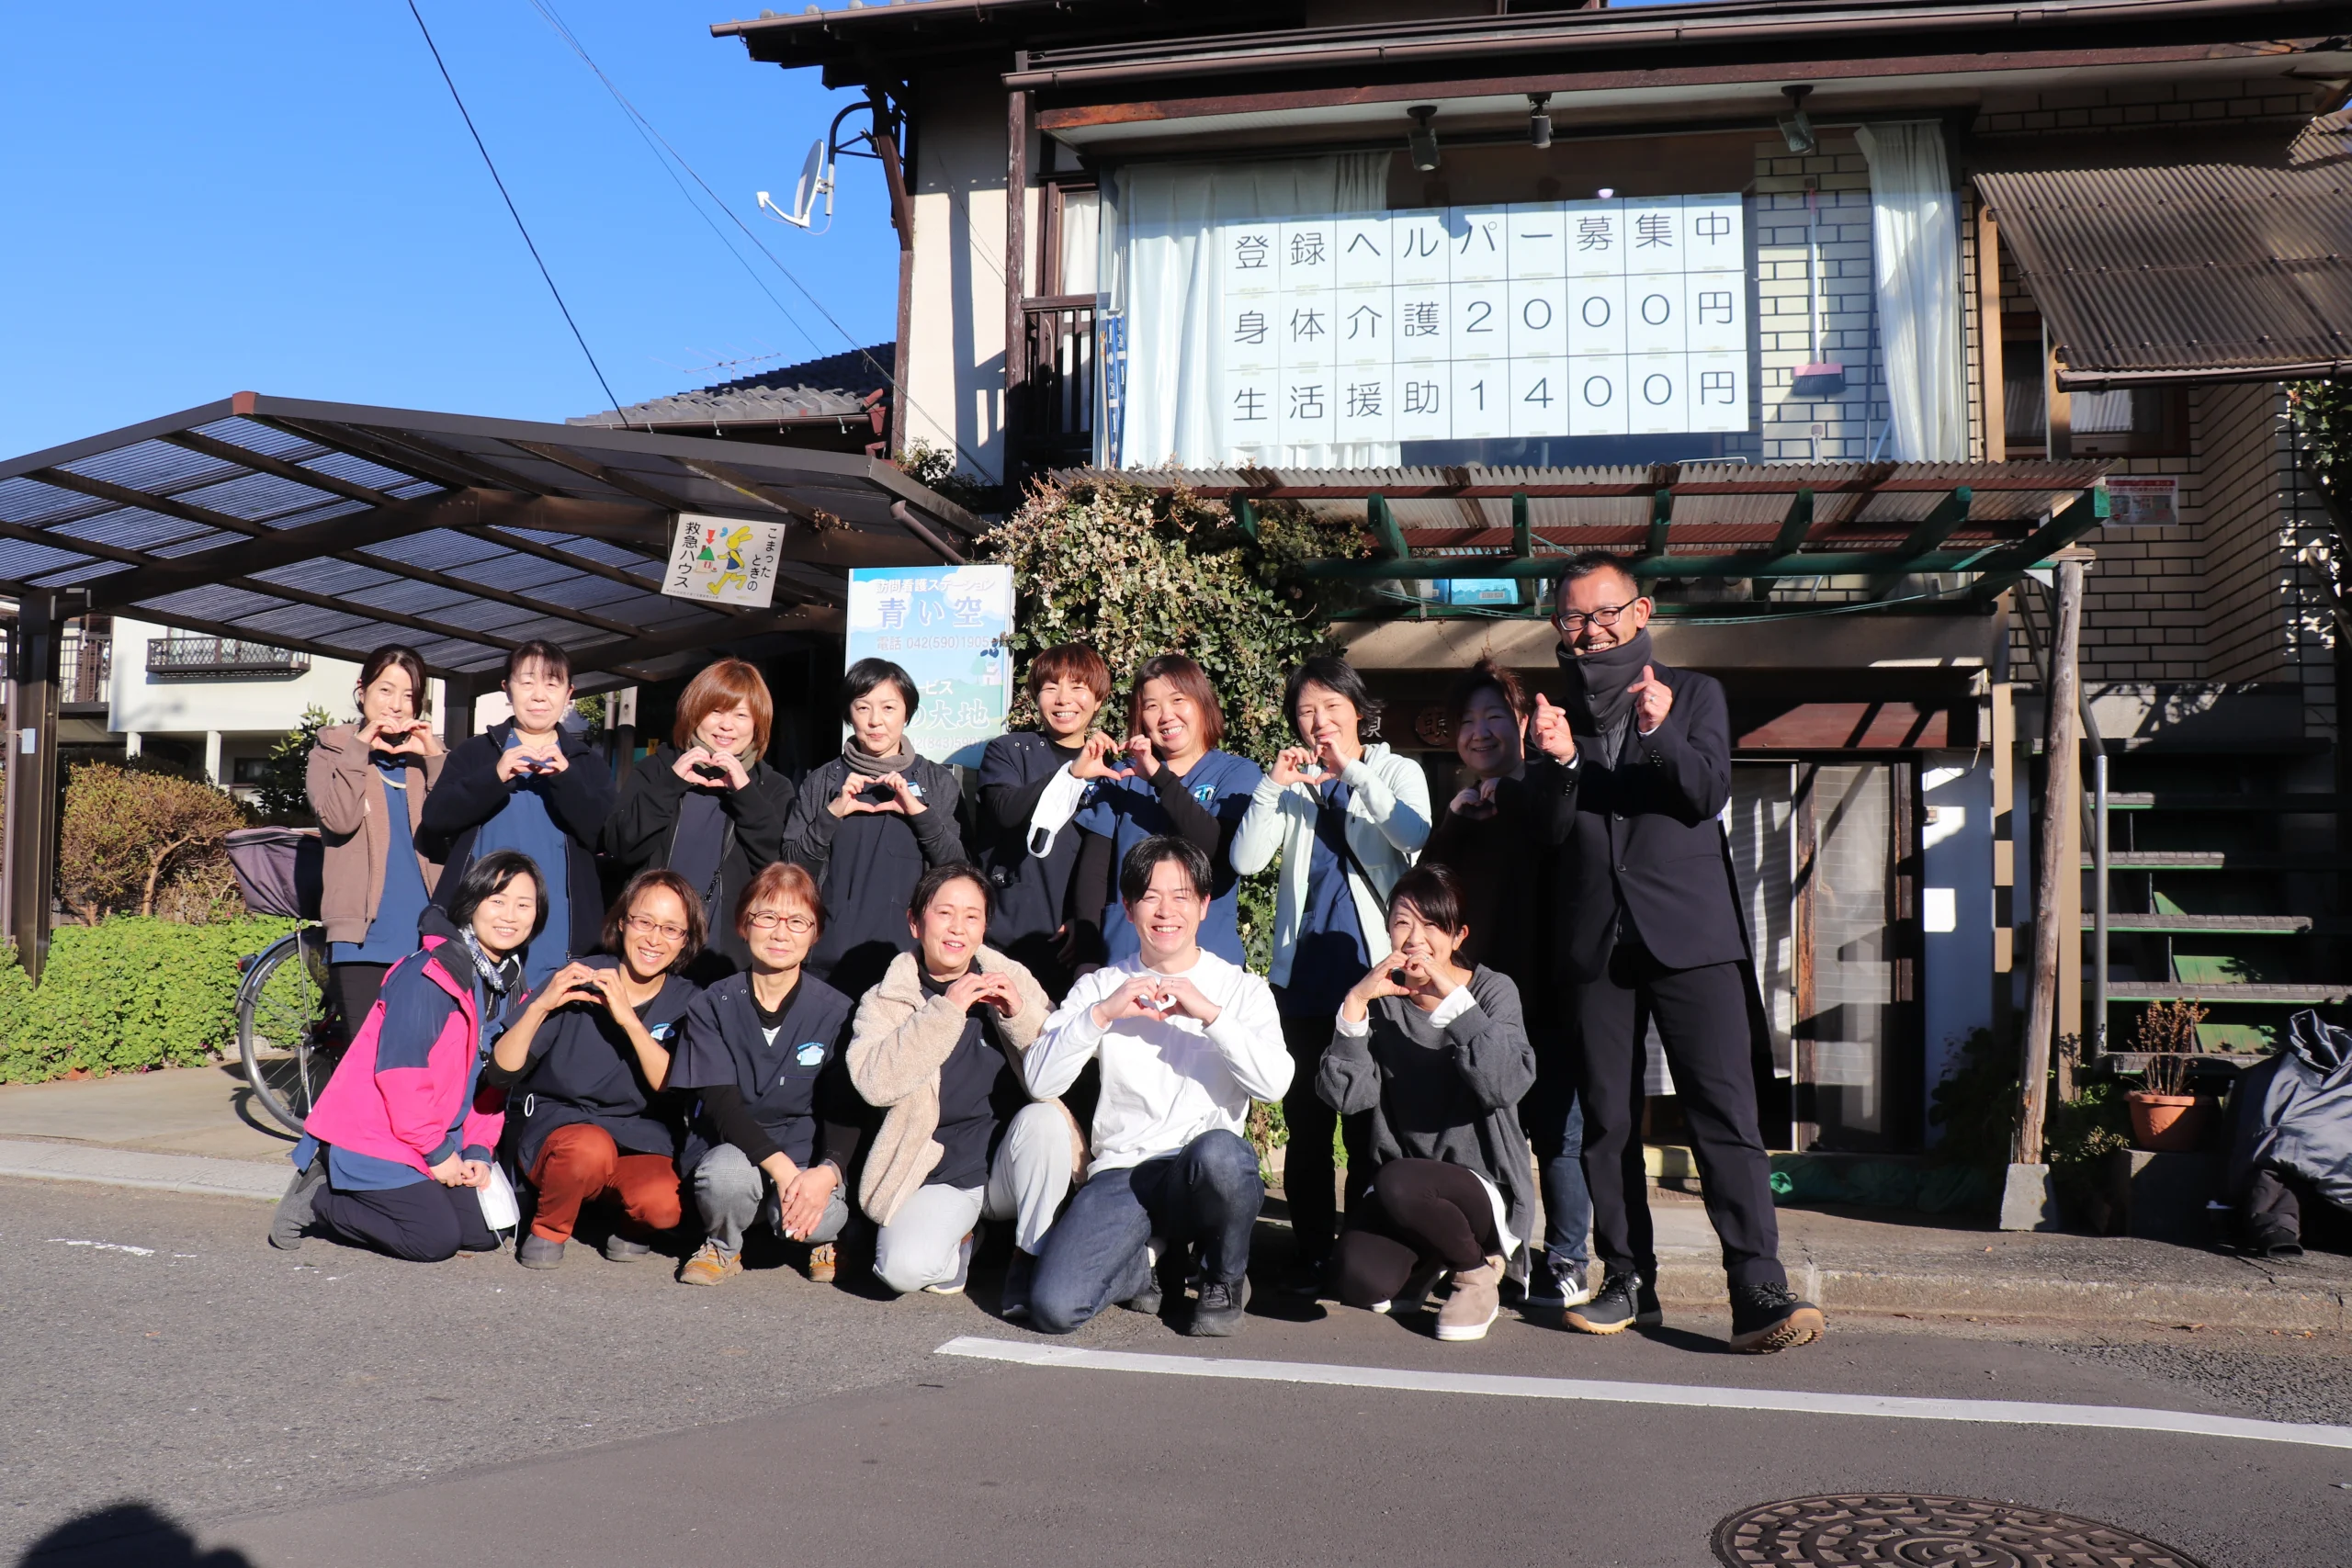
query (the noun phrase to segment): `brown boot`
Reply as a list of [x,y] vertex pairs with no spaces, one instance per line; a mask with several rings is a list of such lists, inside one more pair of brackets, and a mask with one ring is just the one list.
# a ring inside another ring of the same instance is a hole
[[1489,1255],[1477,1268],[1454,1273],[1450,1295],[1439,1314],[1435,1337],[1447,1343],[1483,1339],[1499,1313],[1499,1286],[1507,1263],[1501,1256]]
[[825,1243],[810,1247],[808,1261],[808,1270],[810,1280],[817,1283],[832,1283],[836,1280],[838,1261],[835,1243]]
[[742,1270],[740,1256],[723,1254],[715,1242],[706,1241],[683,1266],[678,1276],[679,1282],[691,1285],[714,1286]]

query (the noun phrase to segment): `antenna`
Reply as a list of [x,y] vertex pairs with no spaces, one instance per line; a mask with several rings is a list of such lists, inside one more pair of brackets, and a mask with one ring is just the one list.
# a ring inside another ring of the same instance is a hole
[[817,196],[824,196],[828,227],[833,213],[834,172],[828,157],[827,139],[820,138],[810,148],[796,185],[791,210],[787,211],[774,201],[769,192],[757,192],[758,206],[780,221],[808,230]]

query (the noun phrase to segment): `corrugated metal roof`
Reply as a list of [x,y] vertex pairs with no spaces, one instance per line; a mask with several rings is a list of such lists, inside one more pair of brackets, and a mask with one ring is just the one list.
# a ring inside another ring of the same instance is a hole
[[2267,379],[2335,374],[2352,367],[2352,163],[2338,131],[2317,124],[2273,158],[2159,166],[1982,173],[1975,177],[2029,288],[2049,323],[2062,387],[2083,389],[2137,383]]
[[896,343],[885,343],[696,389],[568,420],[567,424],[609,428],[659,428],[771,424],[815,419],[865,420],[876,395],[888,390]]

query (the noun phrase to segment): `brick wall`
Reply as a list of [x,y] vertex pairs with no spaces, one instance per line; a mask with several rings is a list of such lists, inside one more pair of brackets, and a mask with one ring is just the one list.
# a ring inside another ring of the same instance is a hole
[[2318,83],[2301,92],[2282,92],[2280,82],[2270,80],[2258,83],[2234,82],[2153,83],[1985,96],[1973,128],[1975,134],[1990,136],[2240,121],[2275,117],[2305,116],[2317,112],[2326,88]]
[[[1792,156],[1783,141],[1758,143],[1756,150],[1758,318],[1760,355],[1761,460],[1860,460],[1867,457],[1887,418],[1883,379],[1872,333],[1871,214],[1868,166],[1852,137],[1824,136],[1815,153]],[[1837,398],[1799,398],[1791,385],[1797,368],[1814,358],[1807,294],[1807,188],[1817,189],[1815,236],[1819,272],[1821,357],[1844,366],[1848,389]]]

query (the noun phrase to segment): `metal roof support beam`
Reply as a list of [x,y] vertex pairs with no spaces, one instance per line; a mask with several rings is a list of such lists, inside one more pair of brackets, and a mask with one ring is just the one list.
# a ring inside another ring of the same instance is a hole
[[1510,496],[1510,508],[1512,536],[1512,551],[1514,558],[1524,560],[1532,558],[1532,537],[1529,501],[1525,491],[1516,491]]
[[[1971,590],[1973,597],[1987,601],[2012,585],[2028,570],[2107,521],[2100,491],[2086,491],[2034,534],[2019,543],[1988,553],[1980,552],[1971,562],[1971,568],[1984,573]],[[1925,567],[1914,570],[1938,570]]]
[[177,432],[158,437],[163,441],[184,449],[375,506],[393,505],[403,499],[362,484],[196,432]]
[[[1793,578],[1882,574],[1896,559],[1889,551],[1810,551],[1770,559],[1752,555],[1686,555],[1638,558],[1623,563],[1636,579]],[[1306,579],[1347,581],[1418,580],[1461,577],[1539,578],[1557,575],[1561,565],[1550,557],[1521,560],[1495,555],[1357,559],[1325,559],[1305,562],[1292,570]],[[1919,571],[1982,570],[1981,550],[1937,551],[1912,563],[1909,570]]]
[[1645,553],[1645,558],[1662,560],[1667,554],[1674,502],[1674,492],[1670,487],[1662,486],[1654,491],[1652,513]]
[[1870,595],[1873,600],[1885,598],[1894,592],[1904,576],[1918,570],[1911,564],[1937,549],[1962,523],[1967,520],[1973,498],[1970,486],[1956,487],[1915,528],[1897,548],[1899,561],[1872,583]]
[[732,638],[715,638],[709,631],[666,633],[616,644],[594,645],[571,650],[576,668],[628,672],[638,663],[681,652],[707,649],[718,643],[764,636],[828,629],[828,619],[820,609],[797,608],[791,611],[767,613],[766,624],[734,627]]
[[1365,497],[1367,528],[1373,536],[1377,558],[1389,562],[1404,562],[1409,558],[1409,552],[1402,533],[1385,498],[1381,492],[1374,491]]
[[891,504],[891,515],[911,535],[941,556],[944,560],[953,564],[964,564],[967,558],[944,538],[916,517],[910,508],[901,500]]
[[24,477],[48,485],[185,521],[219,531],[255,537],[272,532],[266,523],[248,520],[169,497],[79,475],[59,468],[35,469]]
[[1246,491],[1235,491],[1228,498],[1229,513],[1246,536],[1255,542],[1259,536],[1259,523],[1254,502]]
[[687,502],[630,475],[625,475],[563,448],[547,444],[517,441],[511,446],[644,501],[677,513],[694,510]]
[[1792,498],[1772,547],[1775,558],[1792,556],[1800,551],[1809,536],[1815,518],[1815,491],[1811,488],[1800,488]]

